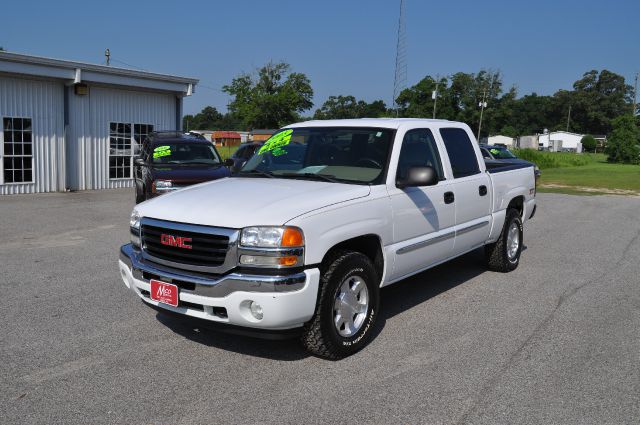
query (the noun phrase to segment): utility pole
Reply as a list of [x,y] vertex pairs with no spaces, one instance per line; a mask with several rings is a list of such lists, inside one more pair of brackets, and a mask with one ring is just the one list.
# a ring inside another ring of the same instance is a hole
[[569,105],[568,115],[567,122],[566,131],[569,132],[570,121],[571,113],[571,105]]
[[640,72],[636,72],[635,76],[634,91],[633,105],[632,114],[635,118],[635,116],[637,112],[637,102],[638,84],[638,80]]
[[432,99],[434,100],[433,115],[433,119],[437,118],[436,117],[436,108],[438,93],[439,79],[440,79],[439,75],[437,75],[436,80],[436,84],[435,89],[432,93]]
[[480,138],[482,122],[484,108],[487,108],[486,95],[487,90],[485,85],[485,87],[483,93],[482,101],[478,103],[480,108],[481,106],[481,111],[478,130],[478,133],[477,138],[479,144],[480,142]]

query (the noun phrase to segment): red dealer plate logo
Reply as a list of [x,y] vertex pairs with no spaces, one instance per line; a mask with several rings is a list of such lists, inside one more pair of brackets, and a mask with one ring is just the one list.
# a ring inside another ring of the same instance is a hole
[[178,306],[178,288],[176,285],[156,280],[150,280],[151,289],[150,293],[151,299],[156,301],[176,307]]

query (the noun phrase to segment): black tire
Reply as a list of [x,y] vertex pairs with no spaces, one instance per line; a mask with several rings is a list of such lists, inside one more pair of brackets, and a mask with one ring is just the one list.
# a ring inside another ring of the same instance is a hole
[[[379,278],[370,259],[361,253],[349,251],[340,251],[331,257],[321,269],[321,277],[318,298],[314,315],[310,321],[305,325],[302,337],[302,343],[307,350],[320,357],[336,360],[352,355],[364,347],[370,339],[373,327],[378,314],[379,306]],[[367,289],[368,307],[363,321],[358,330],[348,337],[342,336],[334,324],[334,307],[337,293],[340,288],[350,277],[361,277]]]
[[[523,245],[523,226],[520,214],[516,209],[508,209],[506,214],[504,226],[498,239],[495,243],[488,245],[484,248],[489,269],[495,271],[505,273],[517,269]],[[508,236],[509,230],[514,223],[518,228],[519,244],[517,250],[514,255],[510,257],[508,253]]]

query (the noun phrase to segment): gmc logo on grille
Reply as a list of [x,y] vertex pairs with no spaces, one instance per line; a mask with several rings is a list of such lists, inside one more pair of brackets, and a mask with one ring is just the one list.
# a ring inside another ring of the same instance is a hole
[[160,242],[164,245],[186,249],[192,249],[192,246],[189,244],[192,242],[192,238],[190,238],[165,234],[161,234]]

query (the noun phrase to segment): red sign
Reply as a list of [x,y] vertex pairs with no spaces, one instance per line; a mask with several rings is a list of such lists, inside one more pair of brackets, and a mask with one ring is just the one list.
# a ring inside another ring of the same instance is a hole
[[150,281],[151,288],[150,293],[152,301],[153,300],[176,307],[178,306],[178,288],[176,285],[163,282],[155,280]]
[[185,249],[192,249],[192,246],[189,244],[192,242],[192,238],[171,235],[165,234],[161,234],[160,242],[164,245],[182,248]]

